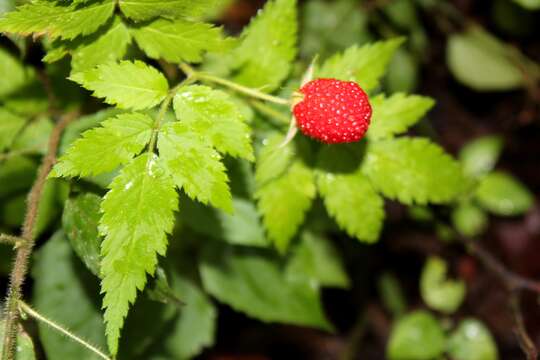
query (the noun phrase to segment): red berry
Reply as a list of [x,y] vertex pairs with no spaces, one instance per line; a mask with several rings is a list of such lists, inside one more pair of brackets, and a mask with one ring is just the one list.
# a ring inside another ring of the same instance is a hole
[[330,79],[315,79],[305,84],[300,90],[304,96],[302,100],[294,106],[293,111],[297,125],[305,135],[329,144],[356,142],[362,139],[368,128],[371,119],[372,109],[366,94],[357,83]]

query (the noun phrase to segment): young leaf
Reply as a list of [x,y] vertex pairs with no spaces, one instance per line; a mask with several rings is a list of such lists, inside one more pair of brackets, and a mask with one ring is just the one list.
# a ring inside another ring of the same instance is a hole
[[241,157],[250,160],[254,160],[253,152],[250,139],[250,128],[244,121],[244,117],[237,105],[226,93],[218,90],[214,90],[205,86],[187,86],[180,89],[174,99],[173,105],[177,118],[199,133],[207,137],[210,143],[219,151],[235,157]]
[[220,155],[210,146],[200,134],[187,127],[183,122],[167,123],[160,131],[158,143],[158,149],[166,167],[172,176],[178,188],[183,189],[190,198],[195,199],[205,204],[209,203],[228,212],[232,210],[232,198],[228,184],[225,166],[222,164]]
[[109,104],[116,105],[121,108],[131,108],[136,110],[154,107],[158,104],[167,96],[168,88],[168,84],[166,78],[157,70],[140,61],[131,62],[129,61],[121,61],[117,63],[103,64],[93,69],[74,74],[69,78],[78,83],[85,88],[92,91],[94,96],[105,98],[105,102]]
[[463,202],[454,208],[451,215],[453,226],[463,235],[471,237],[477,236],[483,232],[488,226],[488,218],[486,212],[473,203],[471,202]]
[[198,23],[181,20],[170,21],[165,19],[158,19],[149,24],[136,28],[132,31],[136,41],[139,46],[150,58],[159,59],[164,59],[173,63],[178,63],[183,61],[190,62],[201,62],[203,53],[210,51],[214,52],[221,51],[232,45],[232,42],[223,38],[222,29],[216,27],[211,24],[203,23]]
[[387,352],[388,359],[393,360],[429,360],[438,358],[444,353],[446,340],[442,326],[439,322],[431,313],[421,310],[410,313],[401,318],[395,323],[391,333],[388,345]]
[[90,69],[98,65],[113,62],[123,58],[131,41],[131,37],[126,26],[119,17],[115,17],[114,21],[108,29],[98,38],[82,45],[76,48],[72,53],[72,72],[75,73]]
[[15,92],[25,85],[29,79],[31,74],[30,70],[28,70],[14,57],[2,48],[0,48],[0,74],[3,74],[0,77],[0,98],[3,98]]
[[25,119],[10,112],[3,108],[0,108],[0,152],[2,152],[11,146],[15,137],[17,136],[26,123]]
[[95,276],[100,277],[100,249],[102,240],[98,231],[98,224],[101,216],[100,211],[101,198],[95,194],[87,193],[74,198],[68,199],[65,203],[62,219],[62,227],[73,249],[86,266]]
[[51,176],[63,177],[88,176],[109,172],[113,170],[120,165],[128,162],[135,156],[140,153],[149,141],[152,133],[153,120],[149,117],[140,113],[125,113],[104,121],[101,127],[91,129],[83,133],[81,138],[74,142],[65,154],[61,157],[51,173]]
[[52,38],[73,39],[78,36],[91,34],[107,21],[112,16],[115,4],[114,0],[107,0],[97,1],[87,6],[74,4],[67,6],[60,6],[51,1],[38,0],[28,4],[18,7],[16,11],[8,13],[0,21],[0,31],[4,32],[15,33],[22,35],[47,35]]
[[128,17],[136,21],[140,21],[149,20],[160,16],[171,19],[178,18],[195,18],[207,13],[224,0],[136,0],[120,0],[119,5],[122,12]]
[[459,325],[450,336],[448,340],[448,352],[451,358],[457,360],[496,360],[499,358],[496,343],[488,328],[484,324],[478,320],[470,318],[465,318]]
[[432,308],[447,314],[451,314],[455,312],[463,302],[466,291],[465,282],[457,280],[451,280],[446,278],[447,270],[447,264],[441,259],[437,257],[430,257],[427,261],[423,269],[420,281],[420,289],[422,297],[426,304]]
[[110,190],[106,195],[101,206],[103,215],[100,222],[100,231],[105,237],[101,249],[102,260],[101,265],[101,273],[103,277],[101,288],[104,295],[103,304],[105,311],[106,330],[109,349],[114,356],[117,352],[119,335],[129,308],[135,299],[138,291],[144,289],[147,274],[153,274],[157,264],[157,255],[165,255],[167,244],[167,234],[171,233],[174,222],[174,212],[178,206],[178,201],[174,183],[165,170],[159,158],[155,155],[146,153],[138,157],[126,166],[110,185]]
[[290,72],[291,64],[297,53],[296,46],[297,27],[296,0],[272,0],[267,2],[264,8],[251,22],[242,34],[241,43],[234,53],[234,67],[239,70],[235,80],[245,85],[256,88],[260,88],[264,91],[271,92],[277,88]]
[[278,258],[260,255],[255,253],[241,252],[228,247],[213,254],[206,253],[200,268],[204,289],[213,296],[237,310],[263,321],[270,322],[281,322],[300,325],[312,326],[327,330],[331,327],[325,317],[321,306],[318,289],[313,287],[307,282],[298,282],[287,279],[285,272],[280,267],[280,262]]
[[459,160],[461,161],[463,168],[465,174],[476,178],[480,177],[492,171],[501,154],[503,146],[503,141],[501,137],[497,136],[484,136],[473,141],[465,145],[461,150],[459,154]]
[[355,81],[366,91],[372,90],[378,86],[387,66],[398,47],[403,43],[404,38],[398,38],[366,45],[359,48],[355,45],[346,50],[343,54],[336,54],[325,62],[319,71],[317,71],[316,77],[330,78],[334,78],[347,81]]
[[255,197],[258,201],[258,208],[263,217],[263,221],[268,233],[269,238],[273,241],[277,249],[281,252],[285,252],[287,249],[291,240],[304,220],[305,214],[309,209],[316,194],[313,171],[306,167],[302,162],[296,160],[283,175],[263,185],[256,190]]
[[476,192],[475,196],[477,200],[484,209],[497,215],[506,216],[511,216],[522,215],[530,209],[534,202],[534,196],[524,185],[511,175],[501,172],[492,172],[482,179]]
[[413,95],[408,96],[401,93],[397,93],[386,99],[384,95],[378,96],[371,100],[373,112],[370,126],[367,134],[372,139],[380,139],[389,138],[404,132],[410,127],[420,120],[435,103],[431,98]]
[[[106,346],[105,329],[102,316],[99,310],[99,285],[96,278],[88,272],[84,268],[70,248],[68,240],[62,231],[58,231],[39,251],[36,255],[36,261],[32,269],[34,280],[33,302],[39,312],[52,319],[92,344],[101,347]],[[88,350],[52,329],[42,322],[38,322],[40,339],[43,345],[47,357],[51,359],[97,359]]]
[[380,196],[373,188],[369,180],[362,173],[342,174],[325,173],[323,172],[317,176],[317,186],[324,200],[324,203],[328,212],[336,221],[339,226],[347,231],[349,235],[367,243],[372,243],[378,240],[382,227],[385,215],[384,208],[384,201]]
[[452,200],[463,191],[464,178],[459,163],[447,154],[437,145],[424,138],[399,138],[374,142],[369,145],[363,166],[363,171],[370,179],[373,186],[387,197],[392,199],[396,199],[405,204],[445,203]]
[[287,278],[293,281],[304,281],[324,287],[349,288],[349,280],[340,256],[330,240],[324,237],[308,232],[303,232],[301,236],[301,242],[295,249],[290,261],[287,265],[286,272]]

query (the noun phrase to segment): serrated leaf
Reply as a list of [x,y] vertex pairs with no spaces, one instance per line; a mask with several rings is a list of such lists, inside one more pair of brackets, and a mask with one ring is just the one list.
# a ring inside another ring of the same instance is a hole
[[89,176],[108,172],[113,170],[120,165],[128,162],[135,156],[140,153],[149,141],[152,134],[153,119],[140,113],[128,113],[119,115],[103,122],[101,127],[91,129],[83,133],[81,138],[74,142],[54,167],[50,176],[62,177]]
[[158,149],[166,167],[172,176],[177,187],[184,190],[190,198],[196,199],[204,204],[209,204],[227,211],[232,211],[232,198],[228,184],[228,180],[225,167],[221,161],[221,156],[207,142],[205,138],[182,123],[177,122],[165,124],[160,132],[158,142]]
[[523,71],[527,70],[529,60],[520,59],[512,49],[492,35],[480,28],[474,27],[463,33],[451,35],[447,44],[447,63],[450,70],[458,81],[478,91],[502,91],[516,89],[526,85],[527,81]]
[[115,4],[114,0],[109,0],[97,1],[87,6],[74,4],[66,6],[58,5],[50,1],[39,0],[19,7],[15,11],[7,14],[0,20],[0,31],[4,32],[15,33],[22,35],[47,35],[53,38],[72,39],[80,35],[87,35],[94,32],[112,16]]
[[122,12],[128,17],[136,21],[148,20],[160,16],[167,18],[190,18],[199,17],[215,7],[221,0],[140,0],[120,0],[119,5]]
[[484,209],[497,215],[506,216],[512,216],[521,215],[528,211],[532,206],[534,202],[534,197],[528,188],[515,178],[509,174],[501,172],[494,172],[485,176],[480,182],[475,194],[475,198]]
[[471,318],[467,318],[461,321],[459,325],[450,336],[448,342],[448,352],[452,359],[459,360],[496,360],[499,358],[496,343],[488,328],[481,321]]
[[10,147],[13,142],[16,135],[20,133],[26,122],[25,119],[10,112],[3,108],[0,108],[0,152],[2,152]]
[[384,208],[384,202],[380,195],[374,190],[370,182],[364,175],[359,172],[351,174],[337,174],[320,172],[317,177],[317,186],[323,198],[325,206],[329,214],[336,220],[337,224],[351,236],[363,242],[372,243],[377,241],[381,232],[385,215]]
[[474,140],[465,145],[461,150],[459,154],[459,160],[461,161],[463,168],[465,174],[474,177],[480,177],[492,171],[501,154],[503,146],[503,141],[501,137],[497,136],[485,136]]
[[197,23],[184,20],[178,20],[172,21],[164,19],[158,19],[149,24],[141,26],[132,30],[132,32],[138,45],[150,58],[159,59],[164,59],[173,63],[178,63],[184,61],[193,63],[202,61],[204,53],[208,51],[216,52],[225,50],[232,45],[232,41],[224,39],[222,29],[206,23]]
[[101,215],[100,210],[101,197],[91,193],[87,193],[67,200],[65,203],[62,219],[62,227],[66,236],[69,240],[73,249],[89,270],[98,277],[100,277],[100,249],[102,240],[99,235],[98,226]]
[[291,66],[297,52],[296,47],[297,25],[296,0],[273,0],[267,2],[265,6],[244,30],[241,37],[241,43],[234,53],[234,68],[239,70],[234,80],[244,85],[255,88],[260,88],[264,91],[271,92],[277,88],[290,72]]
[[127,27],[120,19],[119,17],[115,17],[115,21],[111,25],[100,37],[95,40],[78,47],[72,52],[72,72],[80,72],[94,67],[101,64],[113,62],[123,58],[131,41],[131,37]]
[[138,290],[142,290],[146,283],[146,275],[154,273],[157,263],[157,255],[165,255],[167,244],[167,234],[171,233],[174,223],[174,212],[179,205],[174,183],[167,173],[157,155],[145,153],[136,158],[123,169],[110,185],[110,190],[104,198],[101,207],[103,215],[100,222],[100,233],[105,236],[101,249],[102,260],[101,265],[102,280],[101,289],[104,294],[103,305],[105,312],[106,330],[109,349],[114,356],[117,352],[119,335],[130,305],[134,302]]
[[286,269],[286,276],[293,281],[304,281],[324,287],[348,288],[350,283],[341,258],[337,250],[328,238],[323,237],[310,232],[303,232],[301,236],[301,241],[295,249]]
[[431,98],[413,95],[406,95],[402,93],[397,93],[388,98],[383,95],[377,97],[371,100],[371,104],[373,112],[370,126],[367,135],[372,139],[380,139],[389,138],[404,132],[410,127],[419,121],[433,106],[434,102]]
[[180,88],[174,99],[173,105],[177,118],[199,133],[206,137],[218,151],[236,157],[241,157],[250,160],[254,160],[253,150],[251,144],[249,126],[244,122],[245,120],[238,106],[230,96],[224,92],[204,86],[188,86]]
[[344,53],[335,55],[326,61],[316,73],[316,77],[327,78],[334,78],[347,81],[355,81],[366,91],[372,90],[378,86],[392,57],[397,49],[403,42],[404,38],[397,38],[365,45],[359,48],[355,45],[347,49]]
[[74,74],[69,78],[78,83],[85,88],[92,91],[94,96],[104,98],[106,103],[118,106],[120,108],[129,108],[137,110],[154,107],[158,104],[167,96],[168,90],[168,84],[166,78],[157,70],[140,61],[120,61],[119,63],[103,64],[93,69]]
[[463,302],[466,291],[465,283],[463,281],[447,279],[447,266],[443,259],[436,257],[430,257],[425,264],[422,273],[420,280],[420,289],[422,297],[426,304],[432,308],[447,314],[451,314],[455,312]]
[[255,197],[258,201],[258,207],[259,211],[263,217],[263,221],[268,233],[269,238],[273,241],[277,249],[281,252],[285,252],[287,249],[291,240],[304,220],[306,212],[308,211],[316,194],[315,182],[313,171],[308,168],[299,161],[295,161],[283,175],[259,187],[255,193]]
[[374,188],[383,193],[386,197],[397,200],[406,204],[444,203],[452,200],[463,191],[464,179],[460,165],[439,146],[423,138],[399,138],[397,139],[385,140],[371,143],[368,148],[363,166],[363,171],[370,179]]
[[432,314],[425,311],[419,310],[406,315],[401,318],[394,324],[387,348],[387,355],[390,360],[432,360],[440,357],[444,353],[446,340],[442,327],[437,319]]
[[0,98],[3,98],[22,88],[28,81],[31,76],[31,71],[26,69],[16,58],[2,48],[0,48],[0,74],[3,74],[0,77]]
[[212,254],[206,253],[200,266],[201,276],[205,290],[213,296],[237,310],[263,321],[268,322],[280,322],[308,326],[312,326],[328,330],[331,327],[325,317],[321,306],[318,289],[305,282],[299,282],[288,280],[278,258],[266,256],[251,252],[243,252],[229,248]]
[[[96,278],[84,269],[84,265],[80,262],[70,248],[68,240],[62,231],[58,231],[39,251],[36,255],[36,261],[32,269],[34,280],[33,300],[37,310],[44,315],[52,319],[92,344],[99,347],[106,347],[105,332],[102,316],[99,310],[99,286]],[[65,359],[98,360],[97,356],[77,343],[50,328],[44,322],[38,322],[39,336],[47,357],[53,359]]]
[[[34,347],[32,340],[28,334],[21,330],[17,331],[16,351],[15,355],[17,360],[35,360],[36,358]],[[4,339],[5,329],[5,321],[3,318],[0,322],[0,338]],[[3,341],[0,345],[0,353],[3,349]]]

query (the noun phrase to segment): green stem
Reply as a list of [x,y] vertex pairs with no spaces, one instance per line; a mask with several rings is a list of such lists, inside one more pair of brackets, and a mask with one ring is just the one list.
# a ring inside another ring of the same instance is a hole
[[1,243],[14,246],[15,247],[16,247],[21,243],[22,239],[16,236],[9,235],[5,234],[0,234],[0,243]]
[[112,359],[101,351],[95,346],[77,336],[53,321],[40,314],[23,301],[19,301],[19,306],[22,311],[35,319],[44,323],[53,329],[56,330],[72,340],[78,343],[87,349],[100,357],[105,360],[110,360]]
[[255,109],[261,113],[277,120],[281,123],[288,124],[291,122],[291,118],[273,108],[264,103],[257,100],[253,100],[249,102]]
[[290,106],[291,104],[289,100],[267,94],[255,89],[241,85],[231,81],[215,76],[206,73],[198,72],[190,66],[184,63],[185,64],[180,64],[180,68],[185,72],[188,77],[192,77],[200,80],[207,81],[222,85],[242,94],[255,98],[281,105]]

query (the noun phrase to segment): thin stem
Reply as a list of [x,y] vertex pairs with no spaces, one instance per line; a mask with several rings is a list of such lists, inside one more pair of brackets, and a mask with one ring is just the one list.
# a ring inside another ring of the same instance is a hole
[[43,159],[39,169],[37,178],[32,187],[28,196],[26,213],[23,226],[20,244],[17,248],[14,265],[10,275],[10,284],[5,313],[6,316],[2,355],[2,360],[13,360],[14,356],[17,327],[19,317],[18,304],[21,299],[22,287],[28,271],[28,260],[32,252],[35,240],[34,228],[36,223],[40,199],[49,173],[56,160],[56,155],[61,135],[66,126],[78,116],[78,112],[71,112],[62,117],[53,130],[49,139],[48,153]]
[[22,239],[16,236],[4,234],[0,234],[0,243],[1,243],[14,246],[15,247],[19,246],[22,240]]
[[180,64],[180,67],[188,76],[222,85],[231,89],[237,92],[242,93],[251,97],[256,98],[277,104],[281,105],[290,106],[291,104],[289,100],[267,94],[255,89],[244,86],[222,78],[205,73],[198,72],[188,65],[184,63],[185,64]]
[[282,113],[262,102],[257,100],[252,100],[248,102],[257,110],[261,113],[277,120],[281,123],[289,124],[291,121],[291,119]]
[[538,357],[538,351],[534,343],[527,332],[527,330],[524,321],[520,303],[521,299],[519,290],[513,290],[510,296],[510,308],[512,312],[514,319],[516,327],[515,332],[517,336],[522,350],[526,355],[528,360],[536,360]]
[[105,360],[111,360],[111,358],[106,355],[95,346],[77,336],[53,321],[40,314],[23,301],[19,301],[19,306],[22,311],[35,319],[44,323],[53,329],[58,331],[72,340],[78,343],[90,351],[94,353],[100,357]]

